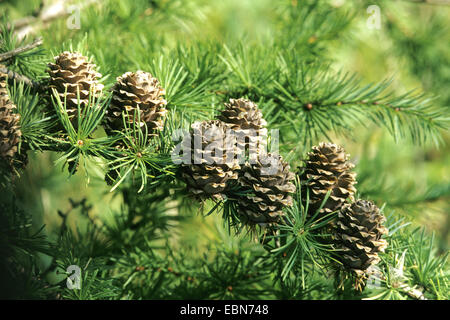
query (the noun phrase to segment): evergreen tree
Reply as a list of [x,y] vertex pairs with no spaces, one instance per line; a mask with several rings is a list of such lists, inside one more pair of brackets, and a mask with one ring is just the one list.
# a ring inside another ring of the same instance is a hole
[[[381,0],[373,17],[367,15],[369,3],[320,0],[246,1],[163,0],[49,1],[0,1],[3,17],[0,23],[0,268],[1,298],[13,299],[449,299],[448,243],[449,239],[449,99],[446,87],[450,73],[448,6]],[[229,162],[228,145],[221,144],[228,131],[238,132],[232,152],[241,162]],[[368,18],[381,17],[376,30],[368,30]],[[193,151],[182,163],[173,150]],[[257,131],[258,137],[239,141],[239,135]],[[214,163],[195,162],[195,154],[212,159]],[[385,77],[393,64],[399,71],[393,78]],[[256,149],[259,159],[251,158]],[[273,164],[277,170],[265,170]]]

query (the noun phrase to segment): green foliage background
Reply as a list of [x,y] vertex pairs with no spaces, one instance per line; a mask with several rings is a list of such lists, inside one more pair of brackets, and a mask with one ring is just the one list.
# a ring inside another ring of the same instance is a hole
[[[168,108],[175,114],[183,114],[183,119],[172,118],[174,126],[201,119],[211,119],[228,99],[246,96],[258,103],[271,128],[280,129],[281,151],[293,168],[300,165],[311,145],[327,139],[344,146],[356,164],[359,197],[374,200],[392,220],[410,224],[388,238],[390,246],[382,264],[387,272],[407,248],[405,274],[409,285],[424,288],[426,298],[448,299],[448,265],[445,256],[449,249],[450,152],[448,126],[450,99],[448,87],[450,76],[449,23],[450,7],[411,3],[407,1],[376,1],[381,10],[381,30],[371,30],[366,26],[368,1],[171,0],[105,0],[81,10],[81,29],[69,30],[63,17],[38,30],[44,41],[43,50],[25,73],[38,79],[45,77],[45,65],[58,53],[72,47],[92,56],[109,88],[123,72],[141,69],[158,76],[167,91]],[[112,192],[104,182],[104,162],[91,159],[73,176],[69,176],[61,161],[55,165],[62,153],[31,151],[29,164],[15,184],[15,196],[20,208],[10,208],[8,200],[4,201],[5,210],[15,215],[23,211],[31,215],[29,241],[33,242],[35,232],[45,225],[43,232],[50,243],[58,243],[57,252],[30,247],[19,263],[25,270],[16,274],[23,286],[8,295],[17,298],[113,299],[204,298],[356,299],[372,297],[386,299],[407,299],[411,297],[387,280],[381,288],[357,293],[349,289],[337,291],[332,280],[308,267],[296,266],[286,281],[276,281],[277,263],[249,234],[228,232],[223,218],[217,211],[205,217],[214,204],[201,205],[186,200],[180,186],[173,190],[164,184],[137,194],[138,186],[128,181]],[[0,1],[0,10],[10,22],[30,14],[39,7],[40,1]],[[83,268],[82,290],[65,289],[65,275],[57,274],[73,263]],[[393,125],[396,106],[404,110],[404,119]],[[413,95],[396,99],[416,88],[427,95],[423,98]],[[388,90],[383,92],[384,80],[393,77]],[[314,113],[307,113],[303,107],[312,102]],[[343,75],[357,73],[359,82]],[[374,85],[358,92],[354,84],[361,88],[370,83]],[[17,60],[17,72],[27,56]],[[382,98],[392,90],[394,96]]]

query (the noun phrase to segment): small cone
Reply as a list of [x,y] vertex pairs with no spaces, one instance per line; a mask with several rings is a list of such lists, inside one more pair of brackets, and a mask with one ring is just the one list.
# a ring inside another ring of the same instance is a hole
[[256,104],[250,100],[241,98],[242,99],[230,99],[230,102],[225,104],[225,108],[217,118],[226,123],[228,128],[233,130],[236,135],[239,148],[245,153],[249,154],[251,159],[256,159],[259,153],[264,153],[266,144],[267,135],[266,122],[263,118],[261,112]]
[[266,224],[278,221],[283,214],[282,208],[293,205],[293,199],[289,194],[295,192],[296,188],[291,181],[295,179],[294,173],[290,172],[290,165],[284,161],[280,155],[270,153],[260,157],[254,164],[246,163],[239,177],[239,184],[249,191],[248,195],[239,198],[238,202],[240,214],[247,219],[250,224]]
[[192,125],[189,139],[183,142],[184,146],[191,152],[190,159],[192,164],[181,164],[182,177],[186,183],[190,193],[202,200],[209,198],[222,199],[230,181],[238,179],[237,170],[240,168],[234,156],[230,159],[225,146],[225,141],[226,127],[224,123],[218,120],[197,122]]
[[305,169],[300,179],[304,185],[302,195],[306,201],[307,189],[309,187],[309,214],[312,215],[318,210],[329,191],[331,191],[330,195],[325,204],[320,211],[318,218],[324,215],[340,209],[347,199],[354,201],[354,194],[356,190],[353,185],[356,184],[356,174],[350,170],[355,166],[348,161],[348,157],[343,148],[331,143],[320,143],[319,145],[312,148],[312,152],[307,153],[309,157],[305,164]]
[[[106,116],[105,127],[106,131],[111,134],[113,130],[124,130],[123,113],[125,116],[126,122],[130,124],[140,121],[138,124],[140,128],[146,124],[149,136],[156,135],[159,131],[163,129],[165,117],[167,113],[165,107],[168,102],[164,99],[165,91],[161,86],[158,79],[154,78],[150,73],[141,71],[135,72],[127,72],[118,78],[113,90],[113,96]],[[139,119],[137,111],[138,107],[140,112]]]
[[26,153],[19,154],[18,149],[22,134],[20,128],[20,115],[16,111],[16,107],[12,102],[9,97],[7,89],[7,75],[0,72],[0,153],[1,161],[7,164],[9,168],[13,169],[13,163],[19,160],[22,164],[26,164]]
[[[89,59],[77,52],[70,52],[66,51],[55,57],[55,62],[47,64],[49,68],[47,71],[50,76],[49,83],[50,90],[55,89],[63,104],[66,99],[66,107],[69,118],[75,127],[77,125],[78,103],[83,107],[87,106],[89,102],[89,97],[91,90],[95,98],[99,96],[104,86],[97,81],[102,76],[96,70],[96,65],[89,62]],[[78,94],[80,99],[78,102]]]
[[350,204],[345,204],[341,209],[338,215],[337,221],[334,227],[333,238],[334,245],[337,250],[337,258],[342,264],[345,269],[354,273],[360,279],[364,279],[370,267],[378,263],[380,260],[378,253],[384,251],[388,244],[386,240],[380,238],[389,232],[382,224],[386,220],[384,216],[376,205],[369,201],[363,200],[358,200]]

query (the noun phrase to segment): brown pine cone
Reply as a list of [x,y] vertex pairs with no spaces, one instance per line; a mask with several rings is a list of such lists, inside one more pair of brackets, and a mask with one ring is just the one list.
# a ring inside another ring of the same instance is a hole
[[[113,130],[124,130],[124,124],[122,114],[124,114],[127,123],[131,124],[136,121],[141,128],[146,123],[149,136],[156,135],[159,131],[163,129],[165,118],[167,111],[165,108],[168,102],[164,99],[165,91],[161,86],[158,79],[154,78],[150,73],[141,71],[135,72],[127,72],[118,78],[113,90],[113,94],[110,106],[105,119],[105,129],[110,135]],[[140,112],[138,120],[137,108]]]
[[338,215],[337,221],[334,227],[333,238],[334,247],[339,251],[336,252],[337,258],[343,265],[345,269],[353,272],[360,278],[364,278],[369,267],[378,263],[380,260],[378,253],[384,251],[388,244],[387,241],[381,238],[383,235],[388,234],[388,230],[382,225],[386,219],[377,206],[370,201],[362,200],[358,200],[350,204],[345,204],[341,209]]
[[[231,159],[227,153],[225,142],[226,127],[223,122],[215,120],[194,123],[191,127],[190,138],[183,142],[186,148],[191,151],[191,164],[181,164],[181,176],[186,183],[190,193],[202,200],[209,198],[222,199],[229,182],[238,178],[237,170],[240,168],[234,156]],[[198,141],[198,147],[195,141]]]
[[18,159],[21,159],[26,162],[26,154],[19,154],[18,149],[22,134],[20,128],[20,116],[16,111],[16,107],[10,99],[7,90],[7,75],[0,72],[0,157],[2,158],[2,162],[6,162],[7,166],[11,168],[13,167],[13,162]]
[[238,145],[241,150],[248,154],[252,159],[256,159],[259,153],[265,153],[267,135],[266,122],[263,118],[261,112],[255,103],[247,99],[239,98],[241,99],[230,99],[230,103],[225,103],[225,108],[217,118],[228,124],[227,127],[233,130],[237,137]]
[[327,193],[331,190],[330,196],[321,210],[318,218],[324,215],[340,209],[347,199],[354,200],[354,194],[356,190],[353,185],[356,184],[356,174],[350,170],[355,166],[348,161],[348,157],[343,148],[334,144],[321,142],[318,146],[314,146],[308,154],[309,157],[305,164],[305,170],[301,176],[301,180],[304,185],[302,195],[306,200],[307,191],[305,187],[309,187],[309,214],[314,215],[321,205]]
[[[77,126],[78,104],[82,107],[86,107],[89,102],[89,96],[92,90],[93,97],[99,97],[104,86],[97,81],[102,75],[96,71],[96,65],[90,62],[88,58],[77,52],[72,52],[66,51],[55,57],[55,62],[48,64],[49,69],[46,71],[50,74],[49,85],[50,90],[55,90],[59,96],[62,103],[66,100],[66,107],[69,118],[74,126]],[[80,99],[78,102],[78,93]]]
[[280,155],[270,153],[259,157],[254,164],[247,162],[243,168],[239,178],[239,184],[245,189],[249,191],[248,195],[240,197],[238,200],[239,210],[240,214],[247,219],[250,224],[263,224],[277,222],[283,214],[282,208],[293,205],[293,199],[289,194],[295,192],[296,188],[291,181],[295,179],[294,173],[290,172],[290,167],[288,163],[284,161]]

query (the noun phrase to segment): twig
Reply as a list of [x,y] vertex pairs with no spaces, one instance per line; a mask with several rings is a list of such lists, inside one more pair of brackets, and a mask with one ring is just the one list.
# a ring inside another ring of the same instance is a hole
[[12,24],[11,23],[7,24],[7,28],[9,31],[12,26],[16,27],[14,28],[21,28],[31,23],[36,20],[36,17],[34,16],[26,16],[28,17],[24,17],[17,20]]
[[17,48],[8,52],[1,54],[0,55],[0,62],[7,60],[15,56],[25,52],[28,51],[29,51],[41,45],[42,45],[43,41],[42,38],[38,38],[31,43],[22,47]]
[[8,80],[11,81],[23,82],[23,83],[28,86],[32,88],[31,89],[42,92],[45,91],[46,87],[41,85],[40,83],[29,78],[25,76],[11,70],[10,70],[4,66],[0,66],[0,72],[6,74],[7,74]]
[[[31,34],[37,32],[39,28],[46,28],[49,26],[50,22],[59,18],[67,16],[70,14],[67,10],[67,5],[76,3],[72,0],[60,0],[48,5],[40,7],[40,11],[31,16],[22,18],[12,23],[10,27],[16,28],[15,33],[18,39],[22,39]],[[97,0],[85,0],[76,4],[81,11],[81,9],[99,1]]]

